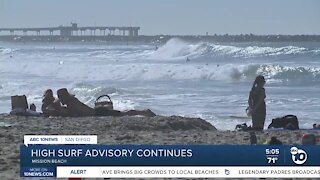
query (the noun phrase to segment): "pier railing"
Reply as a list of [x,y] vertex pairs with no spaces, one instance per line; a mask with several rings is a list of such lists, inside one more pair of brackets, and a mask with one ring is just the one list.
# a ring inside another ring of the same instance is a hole
[[47,33],[51,35],[57,34],[64,37],[73,36],[88,36],[86,35],[95,36],[106,36],[110,35],[131,36],[138,36],[138,33],[140,29],[140,27],[122,26],[124,27],[118,26],[91,26],[79,27],[74,23],[73,22],[71,26],[47,27],[39,28],[0,28],[0,33],[3,32],[7,32],[11,35],[13,36],[19,33],[24,36],[27,36],[29,32],[30,33],[36,33],[37,36],[41,36],[43,33]]

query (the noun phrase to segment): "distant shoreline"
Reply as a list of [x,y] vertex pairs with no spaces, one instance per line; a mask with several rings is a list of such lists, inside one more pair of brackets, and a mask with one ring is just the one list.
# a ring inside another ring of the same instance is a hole
[[184,35],[162,35],[148,36],[140,35],[135,37],[125,36],[72,36],[64,37],[56,35],[54,36],[21,36],[17,35],[13,36],[9,35],[5,36],[0,36],[0,41],[9,42],[122,42],[126,43],[131,42],[158,43],[163,43],[167,42],[170,38],[178,38],[189,41],[198,41],[219,42],[223,43],[224,42],[320,42],[320,35],[255,35],[251,34],[241,35],[212,35],[208,36]]

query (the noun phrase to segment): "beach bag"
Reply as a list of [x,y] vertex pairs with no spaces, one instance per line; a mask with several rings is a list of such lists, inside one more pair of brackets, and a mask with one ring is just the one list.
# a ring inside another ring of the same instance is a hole
[[[100,108],[111,110],[113,110],[113,103],[111,99],[108,95],[102,95],[98,97],[95,102],[95,109],[97,108],[101,109]],[[102,100],[104,98],[107,100]]]
[[247,124],[245,123],[241,124],[237,124],[235,128],[236,131],[248,131],[252,130],[252,127],[251,126],[247,126]]
[[286,116],[279,118],[272,119],[272,121],[270,125],[269,124],[268,129],[273,128],[281,128],[291,130],[295,130],[299,129],[299,124],[297,116],[293,115],[286,115]]
[[[95,111],[95,116],[122,116],[122,113],[120,111],[116,110],[113,109],[113,103],[111,99],[108,95],[101,95],[103,96],[99,96],[96,100],[94,109]],[[107,100],[102,100],[102,98],[104,98]]]
[[17,109],[26,110],[28,109],[28,105],[26,96],[24,95],[21,96],[17,95],[15,96],[11,96],[11,102],[12,110]]

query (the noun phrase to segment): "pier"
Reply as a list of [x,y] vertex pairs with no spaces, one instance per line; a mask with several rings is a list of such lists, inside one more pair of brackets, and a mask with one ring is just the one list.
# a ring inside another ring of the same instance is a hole
[[7,32],[11,35],[9,36],[14,36],[18,34],[21,36],[28,36],[29,33],[32,33],[36,35],[36,36],[40,36],[44,34],[51,36],[56,35],[58,35],[62,37],[79,36],[116,36],[114,35],[122,36],[126,36],[133,37],[138,36],[138,33],[140,29],[140,27],[129,27],[107,26],[90,26],[80,27],[75,23],[71,23],[71,26],[46,27],[42,28],[0,28],[0,33],[3,32]]

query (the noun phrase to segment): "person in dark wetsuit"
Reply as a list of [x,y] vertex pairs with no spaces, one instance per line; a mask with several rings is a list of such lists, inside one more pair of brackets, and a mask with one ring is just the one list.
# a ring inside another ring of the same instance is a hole
[[251,110],[252,116],[252,128],[255,130],[259,130],[259,131],[263,130],[266,116],[266,106],[265,101],[266,95],[264,87],[265,83],[266,82],[264,77],[261,75],[260,75],[256,77],[256,78],[251,89],[248,101],[250,112]]

